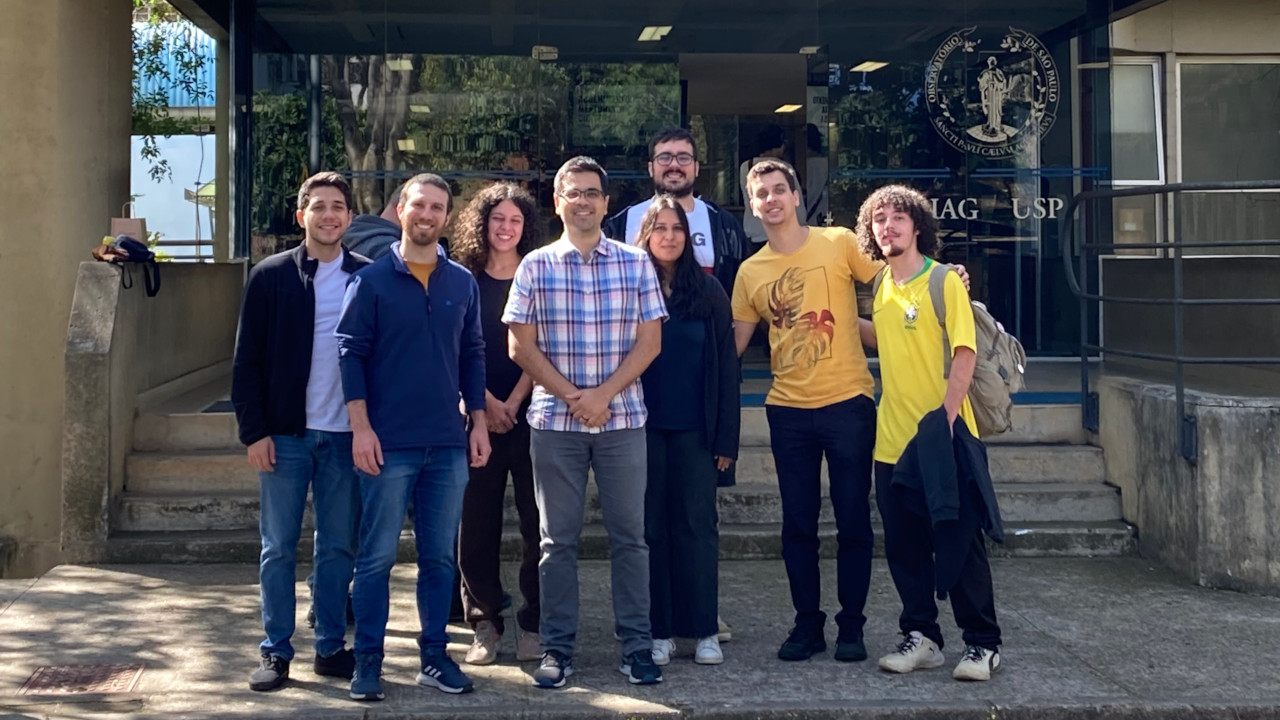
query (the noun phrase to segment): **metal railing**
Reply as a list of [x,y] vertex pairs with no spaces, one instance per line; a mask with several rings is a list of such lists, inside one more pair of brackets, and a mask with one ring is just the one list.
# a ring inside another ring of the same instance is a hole
[[[1075,242],[1076,210],[1093,201],[1154,195],[1166,200],[1171,194],[1178,210],[1183,192],[1280,191],[1280,180],[1200,183],[1183,183],[1131,188],[1085,191],[1074,196],[1064,209],[1060,222],[1060,244],[1063,258],[1076,257],[1075,268],[1069,260],[1064,263],[1067,284],[1080,301],[1080,358],[1082,417],[1084,428],[1097,433],[1100,425],[1098,394],[1090,392],[1088,363],[1091,352],[1173,364],[1177,412],[1179,419],[1179,448],[1184,459],[1195,465],[1198,456],[1196,418],[1186,412],[1184,371],[1187,365],[1241,365],[1280,364],[1280,357],[1188,356],[1185,351],[1184,309],[1189,306],[1225,306],[1280,305],[1280,298],[1242,298],[1236,297],[1184,298],[1184,249],[1219,248],[1280,247],[1280,240],[1243,240],[1204,242],[1183,241],[1183,221],[1175,215],[1173,241],[1146,243],[1114,243],[1085,239]],[[1108,346],[1102,341],[1100,328],[1098,344],[1088,343],[1089,306],[1093,302],[1138,305],[1173,306],[1173,353],[1158,353]],[[1087,274],[1089,263],[1104,254],[1113,254],[1117,249],[1166,251],[1172,261],[1172,298],[1137,297],[1085,292],[1081,281]]]

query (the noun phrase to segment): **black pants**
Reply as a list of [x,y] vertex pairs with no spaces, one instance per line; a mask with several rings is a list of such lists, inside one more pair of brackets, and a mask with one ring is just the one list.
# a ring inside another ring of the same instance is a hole
[[506,630],[501,612],[503,591],[500,574],[500,549],[503,524],[504,498],[508,473],[512,479],[523,552],[519,573],[519,585],[524,604],[516,615],[517,624],[527,632],[538,632],[540,612],[538,566],[540,551],[539,515],[534,495],[530,451],[530,428],[523,420],[505,434],[490,433],[492,452],[487,466],[470,469],[470,478],[464,494],[458,553],[465,617],[473,627],[481,620],[492,621],[500,634]]
[[[895,585],[903,604],[899,627],[903,635],[916,630],[942,647],[943,639],[937,620],[938,610],[935,600],[935,564],[930,521],[928,517],[906,509],[898,489],[891,486],[894,464],[875,462],[876,498],[884,528],[886,559]],[[949,594],[955,619],[961,629],[964,643],[995,650],[1002,642],[996,618],[991,574],[982,533],[979,529],[973,537],[959,581]],[[970,498],[960,503],[961,522],[973,521],[965,514],[980,512],[981,502],[976,496],[976,487],[961,488]]]
[[718,536],[716,498],[718,472],[702,431],[668,431],[651,428],[646,428],[647,448],[647,483],[645,499],[645,538],[649,547],[652,636],[658,639],[677,637],[701,638],[717,634],[718,570]]
[[814,410],[768,405],[766,409],[783,511],[782,548],[798,629],[820,632],[827,616],[820,608],[821,587],[818,531],[822,497],[820,472],[824,454],[827,462],[831,501],[837,526],[837,588],[841,611],[835,616],[840,639],[860,637],[866,619],[864,613],[870,579],[873,540],[869,496],[877,411],[871,398],[860,396]]

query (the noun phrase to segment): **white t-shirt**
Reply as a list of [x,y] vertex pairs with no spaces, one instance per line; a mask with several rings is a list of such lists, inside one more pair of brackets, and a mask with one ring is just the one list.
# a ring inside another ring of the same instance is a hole
[[306,417],[308,429],[331,432],[350,432],[350,426],[340,379],[338,344],[335,334],[350,273],[342,270],[342,255],[332,261],[319,263],[314,277],[315,313],[310,373],[306,393]]
[[[688,230],[688,236],[694,247],[695,259],[701,267],[707,270],[714,270],[715,262],[715,251],[708,208],[702,200],[694,198],[694,211],[686,214],[691,227]],[[632,245],[638,237],[643,217],[654,200],[651,198],[628,208],[626,231],[626,238],[621,241]]]

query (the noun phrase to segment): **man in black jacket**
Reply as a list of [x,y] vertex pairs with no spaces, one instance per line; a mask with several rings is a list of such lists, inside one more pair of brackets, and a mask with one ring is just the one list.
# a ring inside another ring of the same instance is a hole
[[296,551],[309,487],[315,511],[314,584],[316,651],[313,669],[317,675],[351,678],[355,660],[345,644],[347,589],[353,575],[360,502],[352,455],[352,437],[339,375],[336,329],[348,277],[370,261],[345,249],[340,242],[351,220],[351,190],[339,174],[325,171],[305,180],[298,193],[296,217],[306,234],[300,247],[263,259],[249,275],[240,316],[233,365],[232,400],[250,465],[259,471],[261,491],[261,539],[260,584],[265,640],[260,644],[261,664],[250,676],[250,689],[260,691],[278,689],[287,679],[294,652]]
[[[748,254],[746,237],[739,222],[712,202],[693,196],[693,185],[699,170],[695,140],[691,133],[683,128],[670,127],[660,130],[650,141],[649,173],[654,182],[655,194],[664,193],[673,195],[681,205],[689,219],[688,235],[695,249],[695,256],[703,270],[715,276],[730,297],[739,265]],[[641,220],[652,201],[648,199],[625,209],[606,220],[603,230],[607,238],[632,245],[639,230]]]
[[[873,337],[863,337],[879,348],[882,394],[878,410],[874,462],[876,497],[884,527],[886,560],[903,604],[899,625],[904,637],[895,651],[878,660],[882,670],[899,673],[938,667],[945,662],[934,594],[949,596],[966,648],[952,675],[959,680],[987,680],[1000,664],[1001,631],[996,620],[992,582],[982,531],[984,525],[997,538],[999,519],[968,393],[976,363],[976,331],[968,295],[960,276],[930,258],[938,248],[938,221],[923,194],[903,186],[888,186],[873,193],[860,208],[856,233],[864,251],[887,265],[873,301]],[[936,314],[931,274],[942,273],[943,316]],[[919,449],[928,457],[922,464]]]
[[401,242],[401,230],[397,214],[397,208],[403,185],[393,191],[380,215],[362,214],[353,217],[348,228],[344,233],[343,244],[349,251],[375,261],[388,252],[391,246]]

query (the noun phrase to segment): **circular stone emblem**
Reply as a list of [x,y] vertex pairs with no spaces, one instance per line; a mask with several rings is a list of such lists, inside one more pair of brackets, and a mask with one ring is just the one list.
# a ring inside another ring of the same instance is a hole
[[977,26],[951,33],[939,47],[926,69],[925,94],[932,124],[942,137],[958,150],[991,158],[1003,158],[1021,154],[1049,131],[1055,120],[1060,91],[1058,72],[1049,49],[1031,33],[1011,27],[999,42],[983,46],[985,38],[974,37]]

